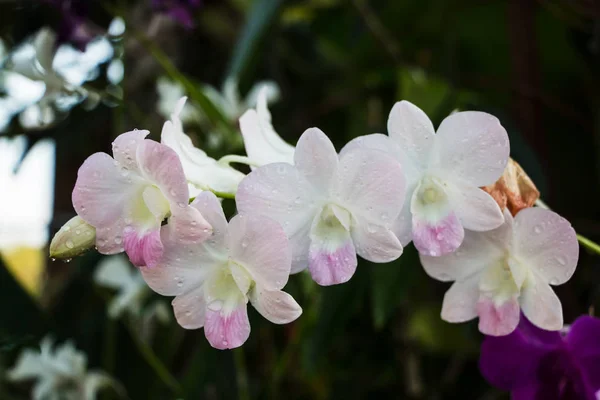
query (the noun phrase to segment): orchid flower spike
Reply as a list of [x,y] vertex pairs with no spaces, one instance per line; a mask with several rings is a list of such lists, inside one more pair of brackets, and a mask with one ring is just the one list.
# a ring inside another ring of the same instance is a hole
[[165,250],[159,268],[141,270],[144,279],[153,290],[165,296],[177,296],[172,302],[176,319],[181,326],[187,329],[197,329],[203,327],[209,343],[217,349],[229,349],[241,346],[249,338],[250,328],[247,312],[248,301],[268,320],[277,324],[289,323],[299,317],[302,310],[292,297],[281,290],[285,286],[290,272],[291,254],[287,238],[282,228],[274,221],[264,217],[242,213],[233,218],[228,224],[219,201],[212,192],[202,192],[195,200],[191,206],[203,214],[213,227],[212,237],[202,243],[186,244],[181,241],[181,232],[176,225],[168,224],[162,234]]
[[254,213],[274,219],[282,225],[291,242],[293,254],[292,273],[296,273],[308,267],[313,278],[319,285],[331,285],[346,282],[352,277],[357,266],[357,254],[370,261],[377,262],[390,262],[402,254],[402,246],[390,228],[401,210],[405,192],[405,184],[401,166],[395,159],[381,151],[361,148],[343,149],[339,157],[331,141],[322,131],[316,128],[310,128],[300,137],[294,156],[294,166],[287,163],[274,163],[263,166],[250,173],[240,184],[236,198],[237,209],[242,213]]
[[185,105],[187,98],[183,96],[177,103],[170,120],[164,123],[161,138],[161,142],[175,151],[180,158],[187,181],[193,186],[195,196],[201,190],[209,190],[219,192],[235,194],[238,185],[245,175],[241,172],[235,169],[225,162],[216,160],[210,157],[202,150],[194,146],[190,138],[183,131],[182,123],[179,116]]
[[263,88],[258,95],[256,109],[250,109],[245,112],[239,120],[241,133],[242,133],[245,147],[248,157],[252,163],[251,166],[260,166],[276,162],[286,162],[293,165],[294,153],[294,147],[283,140],[273,128],[267,102],[268,94],[268,88]]
[[507,209],[504,214],[505,223],[498,228],[488,232],[467,232],[463,243],[454,254],[440,257],[421,256],[422,265],[430,276],[441,281],[456,281],[445,294],[441,315],[444,320],[450,322],[463,322],[479,317],[479,330],[487,335],[498,336],[510,334],[519,323],[520,311],[536,326],[542,329],[556,331],[563,327],[562,307],[560,301],[550,286],[563,284],[573,275],[578,260],[579,250],[576,234],[569,222],[554,212],[539,208],[525,208],[513,218]]
[[474,231],[487,231],[498,227],[503,222],[502,211],[491,196],[479,188],[494,183],[502,174],[509,159],[509,141],[506,131],[495,117],[486,113],[470,111],[454,113],[443,120],[436,134],[431,122],[424,112],[410,102],[402,101],[395,104],[391,111],[388,122],[389,137],[381,134],[374,134],[356,138],[347,147],[363,147],[383,150],[397,158],[401,163],[407,179],[407,201],[393,229],[404,246],[412,240],[421,254],[439,256],[451,253],[459,247],[463,240],[466,229]]
[[189,191],[181,163],[177,155],[170,147],[145,138],[150,132],[143,130],[136,130],[120,135],[113,143],[113,151],[114,159],[105,153],[95,153],[86,160],[80,168],[72,197],[74,207],[79,216],[89,224],[96,228],[96,246],[101,254],[113,254],[125,251],[134,265],[151,267],[156,265],[163,251],[160,233],[163,220],[168,217],[170,223],[177,219],[182,238],[186,242],[206,239],[211,233],[211,227],[197,210],[189,205]]

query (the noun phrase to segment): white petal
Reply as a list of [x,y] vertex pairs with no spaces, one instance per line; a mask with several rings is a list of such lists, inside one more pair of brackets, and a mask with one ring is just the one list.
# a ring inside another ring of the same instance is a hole
[[298,141],[294,156],[294,162],[297,169],[315,188],[319,192],[325,194],[329,193],[331,185],[338,168],[338,155],[330,139],[319,128],[310,128],[305,131]]
[[234,217],[229,223],[230,237],[229,245],[231,260],[244,267],[258,285],[269,290],[277,290],[283,288],[287,282],[291,265],[291,250],[285,233],[280,225],[275,220],[249,213],[243,213]]
[[237,189],[238,184],[245,175],[227,164],[223,164],[210,157],[202,150],[194,146],[190,138],[184,133],[177,128],[177,126],[170,121],[165,122],[161,136],[161,142],[174,150],[180,158],[184,171],[187,180],[198,187],[205,190],[211,189],[219,192],[234,193]]
[[391,111],[388,120],[388,132],[391,139],[398,143],[404,154],[403,159],[403,167],[405,163],[417,166],[417,169],[425,169],[428,164],[434,141],[434,128],[430,120],[424,112],[416,106],[407,101],[396,102]]
[[465,229],[476,231],[487,231],[499,227],[504,221],[503,213],[498,205],[490,195],[477,187],[466,184],[451,182],[447,182],[447,190],[450,200],[451,206],[457,215]]
[[405,199],[405,179],[400,165],[397,160],[380,151],[358,148],[344,153],[340,160],[339,170],[334,183],[333,195],[336,200],[355,216],[375,224],[391,226],[400,213]]
[[275,162],[286,162],[292,164],[294,155],[294,147],[283,140],[274,129],[271,122],[271,116],[268,110],[265,97],[263,94],[258,100],[257,110],[250,109],[246,111],[239,120],[240,128],[242,134],[247,155],[253,162],[260,166]]
[[507,164],[510,150],[508,135],[497,118],[487,113],[471,111],[454,113],[443,120],[435,136],[435,144],[430,167],[450,177],[457,178],[474,186],[480,187],[494,183],[502,174]]
[[422,176],[424,170],[422,165],[409,156],[396,141],[385,135],[381,134],[369,134],[371,135],[360,136],[348,142],[340,152],[340,158],[342,158],[346,152],[358,148],[363,148],[382,151],[393,157],[400,162],[408,186],[413,186]]
[[390,262],[401,256],[403,248],[399,240],[393,232],[388,227],[381,225],[377,225],[364,220],[358,219],[351,231],[352,237],[357,254],[368,261],[380,263]]
[[536,207],[521,210],[515,218],[514,229],[514,237],[512,254],[520,263],[535,271],[547,283],[558,285],[568,281],[574,273],[578,261],[579,247],[575,231],[567,220],[552,211]]
[[175,317],[180,326],[186,329],[197,329],[204,326],[206,309],[203,292],[203,287],[200,286],[192,290],[176,297],[172,303],[174,311]]
[[264,317],[271,322],[277,324],[286,324],[295,320],[302,314],[302,309],[290,294],[279,290],[273,291],[269,291],[257,286],[250,292],[250,301],[257,311]]
[[441,281],[462,280],[473,274],[482,270],[489,265],[503,258],[507,250],[511,233],[510,225],[507,223],[494,230],[486,232],[478,232],[466,231],[462,245],[453,253],[438,257],[434,257],[426,255],[420,255],[421,262],[427,274],[433,278]]
[[309,241],[308,236],[312,222],[321,206],[312,186],[292,165],[285,163],[276,163],[263,166],[250,173],[240,184],[236,197],[237,207],[240,213],[258,215],[273,219],[281,225],[286,233],[292,247],[293,260],[292,271],[297,272],[305,268],[308,253]]
[[448,322],[455,323],[465,322],[473,319],[477,317],[477,304],[480,294],[478,286],[479,280],[479,274],[476,273],[465,279],[455,282],[446,293],[444,297],[441,315],[442,319]]
[[543,279],[535,273],[530,274],[529,279],[525,282],[520,299],[521,308],[526,317],[535,325],[540,328],[546,330],[554,331],[562,329],[563,325],[562,305],[559,299],[551,288]]
[[[405,201],[401,211],[399,215],[393,223],[391,228],[394,233],[398,238],[403,247],[409,244],[412,240],[412,224],[411,201]],[[414,192],[416,188],[416,185],[412,185],[411,187],[407,189],[405,199],[412,199]]]

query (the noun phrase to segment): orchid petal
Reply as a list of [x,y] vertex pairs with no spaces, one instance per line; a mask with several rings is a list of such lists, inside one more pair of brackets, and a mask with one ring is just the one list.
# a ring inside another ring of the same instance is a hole
[[349,233],[345,231],[345,235],[341,238],[335,237],[322,236],[311,241],[309,252],[309,270],[314,281],[320,285],[327,286],[346,282],[354,275],[357,265],[356,251]]
[[123,247],[131,262],[136,266],[141,267],[146,266],[151,268],[157,265],[161,257],[163,250],[163,245],[160,238],[160,225],[158,224],[154,229],[148,230],[141,234],[131,228],[126,228],[123,237]]
[[250,332],[250,326],[247,313],[247,308],[246,304],[241,304],[229,314],[223,315],[221,311],[214,311],[209,308],[206,311],[204,326],[205,335],[212,347],[219,349],[232,349],[240,346],[248,339]]
[[412,158],[407,156],[399,143],[387,136],[382,134],[369,134],[371,135],[360,136],[353,139],[344,146],[340,153],[340,159],[349,151],[359,148],[382,151],[393,157],[400,163],[408,186],[414,186],[422,176],[423,172],[423,166]]
[[402,164],[409,164],[414,166],[418,170],[422,170],[426,168],[428,164],[434,141],[434,127],[430,120],[424,112],[416,106],[407,101],[396,102],[391,111],[388,120],[388,131],[390,138],[398,144],[402,150]]
[[150,132],[147,130],[137,130],[124,133],[120,135],[113,141],[112,145],[113,157],[121,166],[133,171],[139,172],[138,165],[137,154],[136,152],[138,147]]
[[234,217],[229,223],[230,237],[229,247],[231,259],[245,268],[257,285],[267,290],[277,290],[283,288],[287,282],[290,271],[291,261],[291,252],[286,235],[281,226],[276,222],[268,218],[256,216],[252,214],[241,214]]
[[363,219],[357,219],[355,225],[351,230],[351,234],[357,254],[368,261],[380,263],[390,262],[401,256],[403,252],[403,247],[399,240],[396,236],[388,227],[371,223]]
[[552,211],[539,208],[527,208],[519,212],[515,218],[515,223],[513,247],[514,256],[520,262],[536,272],[547,283],[558,285],[568,281],[574,273],[577,264],[579,253],[579,248],[576,233],[568,221]]
[[503,213],[498,205],[490,195],[477,187],[454,182],[446,187],[452,207],[464,228],[473,231],[488,231],[499,227],[504,221]]
[[550,286],[546,283],[542,277],[538,276],[533,272],[525,283],[520,297],[521,309],[530,322],[539,328],[551,331],[560,330],[563,326],[562,304]]
[[250,301],[257,311],[265,318],[271,322],[277,324],[286,324],[295,320],[302,314],[302,309],[291,295],[280,290],[270,291],[256,285],[250,293]]
[[479,330],[486,335],[495,336],[502,336],[507,335],[514,331],[519,322],[520,314],[519,302],[515,299],[510,299],[501,304],[496,304],[492,299],[482,296],[477,305],[477,311],[479,318]]
[[241,214],[253,214],[271,218],[279,223],[287,234],[292,250],[292,272],[297,272],[306,268],[309,243],[308,235],[315,215],[317,211],[317,197],[312,186],[292,165],[285,163],[274,163],[258,168],[248,175],[240,184],[236,197],[236,205]]
[[258,165],[264,165],[276,162],[286,162],[292,164],[294,157],[294,147],[287,143],[277,134],[272,125],[270,113],[267,106],[269,91],[266,87],[258,92],[258,96],[256,100],[256,110],[249,110],[245,112],[239,120],[241,130],[247,155],[252,161]]
[[414,215],[412,220],[413,230],[413,242],[419,253],[434,256],[441,256],[449,254],[453,252],[459,247],[463,240],[465,232],[460,222],[455,213],[451,212],[439,220],[433,221]]
[[297,169],[315,188],[317,192],[327,195],[332,181],[336,175],[338,168],[338,155],[330,139],[319,128],[310,128],[305,131],[298,141],[294,155],[294,162]]
[[441,314],[441,318],[445,321],[453,323],[465,322],[473,319],[477,317],[477,303],[480,295],[479,288],[479,283],[480,275],[476,273],[465,279],[460,281],[456,281],[445,294],[444,296]]
[[204,326],[206,313],[206,306],[203,294],[203,288],[201,285],[195,289],[178,296],[172,301],[175,317],[179,325],[186,329],[198,329]]
[[420,259],[426,273],[433,278],[442,281],[461,280],[465,279],[475,273],[480,272],[490,264],[496,260],[501,260],[504,256],[506,243],[502,240],[506,240],[510,237],[511,231],[506,223],[494,231],[482,232],[476,232],[466,231],[463,242],[459,248],[454,252],[445,256],[437,257],[421,254]]
[[334,183],[333,196],[350,211],[353,216],[362,218],[372,223],[390,226],[398,216],[403,206],[405,195],[405,181],[401,166],[395,159],[379,151],[367,149],[357,149],[346,151],[340,159],[338,176]]
[[444,119],[438,129],[435,139],[435,145],[432,154],[432,163],[430,167],[443,172],[447,176],[457,178],[471,185],[479,187],[494,183],[502,174],[507,164],[510,150],[508,136],[498,119],[487,113],[472,111],[454,113]]

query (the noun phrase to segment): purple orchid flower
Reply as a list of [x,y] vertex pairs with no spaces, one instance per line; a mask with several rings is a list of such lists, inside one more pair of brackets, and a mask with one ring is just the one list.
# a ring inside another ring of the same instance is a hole
[[168,15],[189,30],[194,26],[192,13],[194,9],[200,6],[201,0],[152,0],[152,4],[153,8],[162,12]]
[[492,385],[511,392],[512,400],[596,400],[600,389],[600,319],[582,315],[568,328],[560,332],[546,331],[536,327],[522,315],[518,328],[509,335],[497,337],[487,336],[482,345],[479,367],[482,374]]

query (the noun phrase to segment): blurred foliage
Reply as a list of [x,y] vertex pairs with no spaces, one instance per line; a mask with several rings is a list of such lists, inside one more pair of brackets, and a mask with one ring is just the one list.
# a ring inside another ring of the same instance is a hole
[[[104,30],[116,13],[125,18],[123,102],[112,108],[101,106],[89,112],[76,107],[67,118],[47,130],[27,134],[34,138],[49,136],[57,141],[57,173],[54,232],[73,215],[70,196],[80,162],[95,151],[108,151],[113,137],[134,127],[150,129],[157,139],[164,119],[156,113],[156,80],[165,74],[182,83],[193,103],[205,112],[214,127],[238,135],[236,122],[227,121],[200,88],[200,82],[219,86],[229,74],[239,78],[242,94],[259,79],[273,79],[281,86],[282,100],[271,108],[275,129],[292,144],[307,127],[317,126],[325,131],[339,148],[356,135],[386,131],[387,114],[396,100],[407,99],[426,110],[436,125],[453,110],[478,109],[497,115],[510,133],[512,155],[536,182],[546,202],[572,222],[577,231],[596,240],[600,239],[600,96],[600,16],[590,0],[395,1],[375,0],[238,1],[205,0],[195,14],[196,27],[189,31],[148,9],[150,1],[103,1],[92,7],[88,18]],[[126,317],[116,322],[106,317],[107,294],[95,287],[91,279],[100,255],[90,253],[69,263],[49,262],[43,296],[38,305],[0,265],[0,360],[9,367],[22,347],[35,344],[49,331],[60,339],[74,338],[78,348],[88,353],[89,365],[112,374],[125,386],[131,399],[325,398],[497,399],[509,397],[489,387],[478,373],[477,361],[480,336],[475,322],[451,326],[438,318],[446,284],[430,280],[420,266],[415,249],[409,244],[400,260],[382,266],[361,261],[356,274],[347,285],[319,288],[303,273],[292,277],[287,287],[305,310],[299,321],[285,326],[272,326],[251,309],[252,335],[242,349],[221,352],[208,346],[202,331],[185,331],[174,322],[157,328],[151,338],[141,342],[138,329]],[[583,251],[574,279],[557,289],[567,323],[592,308],[600,309],[600,259]],[[61,14],[35,2],[1,2],[0,7],[0,35],[11,45],[46,24],[57,28]],[[27,387],[0,384],[0,398],[27,399]],[[209,143],[209,132],[192,125],[187,130],[200,147]],[[215,158],[231,150],[227,142],[209,152]],[[232,216],[234,204],[227,202],[226,211]],[[23,133],[16,125],[8,134]]]

